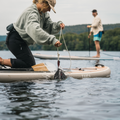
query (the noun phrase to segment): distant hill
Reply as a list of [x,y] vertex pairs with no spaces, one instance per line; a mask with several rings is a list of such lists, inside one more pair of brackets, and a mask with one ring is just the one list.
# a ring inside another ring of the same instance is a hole
[[[88,33],[86,32],[84,33],[79,34],[73,33],[68,33],[64,34],[64,36],[68,49],[72,51],[83,51],[81,50],[87,51],[89,50],[89,46]],[[101,46],[101,49],[107,51],[120,51],[120,28],[116,28],[112,30],[106,30],[104,36],[103,34],[102,41],[100,42]],[[53,47],[53,45],[42,45],[34,44],[36,45],[29,46],[31,50],[56,50],[56,47]],[[90,41],[90,47],[91,51],[93,50],[94,52],[95,48],[95,45],[93,41],[93,36],[91,36]],[[0,43],[0,50],[8,50],[7,45],[6,47],[5,41],[1,42]],[[63,50],[65,49],[65,45],[63,44],[59,49],[59,50]],[[57,39],[59,38],[59,35],[56,35]],[[60,41],[63,43],[63,40]]]
[[[85,27],[89,24],[84,24],[82,25],[78,25],[70,26],[66,26],[64,30],[63,31],[64,35],[66,33],[74,33],[78,34],[83,33],[88,31],[87,27]],[[107,30],[111,30],[116,28],[120,28],[120,24],[107,24],[103,25],[105,32]]]
[[[70,26],[66,26],[64,30],[63,31],[64,35],[66,33],[74,33],[78,34],[87,32],[88,30],[86,26],[89,24],[84,24],[82,25],[78,25]],[[120,28],[120,24],[107,24],[102,26],[104,26],[104,28],[105,32],[107,30],[111,30],[116,28]],[[0,36],[0,41],[5,41],[6,40],[6,36]]]
[[[68,49],[68,50],[75,51],[83,51],[81,50],[88,51],[89,49],[89,45],[88,34],[87,32],[85,33],[78,34],[74,33],[68,33],[64,34],[64,36]],[[107,51],[120,51],[120,28],[116,28],[112,30],[106,30],[104,36],[103,34],[102,39],[100,43],[101,49]],[[91,51],[97,50],[95,48],[95,45],[93,41],[93,36],[91,36],[90,41],[90,47]],[[56,48],[52,45],[50,46],[46,45],[41,49],[46,50],[56,50]],[[65,45],[63,44],[59,49],[59,50],[63,50],[65,49]],[[57,39],[59,36],[58,34]],[[63,42],[62,39],[61,42]],[[36,47],[37,49],[37,46]]]

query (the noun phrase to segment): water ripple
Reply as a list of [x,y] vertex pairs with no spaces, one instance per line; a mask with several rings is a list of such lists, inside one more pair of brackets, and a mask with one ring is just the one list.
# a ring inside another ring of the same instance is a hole
[[[120,120],[120,67],[118,67],[119,61],[100,61],[100,62],[105,64],[105,65],[110,67],[112,71],[111,77],[109,78],[87,78],[80,80],[75,79],[71,78],[67,78],[66,80],[58,82],[59,81],[53,80],[54,81],[48,80],[44,80],[38,81],[40,80],[26,82],[8,83],[0,83],[0,119],[3,120]],[[80,67],[93,66],[95,63],[95,61],[72,61],[72,67]],[[61,61],[61,66],[63,66],[67,65],[65,60]],[[54,60],[50,62],[56,62]],[[79,53],[76,52],[77,56]]]

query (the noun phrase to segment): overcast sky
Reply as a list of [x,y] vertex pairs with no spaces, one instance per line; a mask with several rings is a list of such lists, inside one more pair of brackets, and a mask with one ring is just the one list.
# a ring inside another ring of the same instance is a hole
[[[103,24],[120,23],[120,0],[57,0],[57,3],[55,8],[57,13],[58,14],[54,14],[52,11],[50,12],[52,20],[56,22],[57,21],[62,20],[65,24],[66,25],[70,25],[85,24],[92,23],[93,18],[91,14],[92,9],[97,9],[100,17],[101,17]],[[5,35],[6,33],[6,26],[16,21],[23,11],[32,4],[32,0],[1,0],[0,5],[0,35]]]

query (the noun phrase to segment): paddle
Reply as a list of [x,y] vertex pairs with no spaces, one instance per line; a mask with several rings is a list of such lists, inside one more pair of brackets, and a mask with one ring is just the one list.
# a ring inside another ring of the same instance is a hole
[[[89,39],[89,58],[90,56],[90,37]],[[88,27],[88,37],[89,35],[90,27],[89,29]]]

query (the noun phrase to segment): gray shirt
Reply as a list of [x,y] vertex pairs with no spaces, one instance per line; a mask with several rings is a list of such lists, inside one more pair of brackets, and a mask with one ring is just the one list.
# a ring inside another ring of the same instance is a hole
[[58,40],[56,38],[53,34],[55,34],[59,32],[60,30],[60,25],[62,22],[60,21],[56,23],[57,22],[52,22],[51,18],[50,17],[49,13],[44,13],[40,14],[36,6],[36,4],[33,4],[25,10],[19,18],[16,23],[12,24],[14,25],[14,27],[19,34],[23,40],[25,40],[28,45],[31,45],[35,43],[40,44],[46,44],[50,45],[51,44],[55,45],[55,44]]

